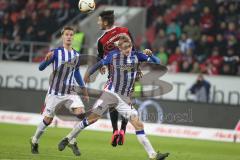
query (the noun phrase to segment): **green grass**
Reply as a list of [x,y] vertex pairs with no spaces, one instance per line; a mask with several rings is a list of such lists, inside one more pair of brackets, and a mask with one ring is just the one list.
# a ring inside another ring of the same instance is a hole
[[[31,155],[30,150],[29,139],[35,131],[36,127],[34,126],[26,126],[0,123],[0,159],[15,159],[19,160],[22,159],[31,160],[29,159],[37,160],[41,159],[42,160],[66,160],[78,159],[85,160],[146,160],[147,156],[142,147],[138,142],[135,135],[127,134],[126,137],[126,142],[124,146],[114,148],[110,146],[110,141],[111,133],[109,132],[83,131],[78,138],[78,143],[82,153],[81,157],[74,157],[69,148],[67,148],[61,152],[57,150],[57,144],[71,129],[53,128],[49,128],[43,136],[40,143],[40,155]],[[149,138],[155,148],[163,152],[171,152],[170,157],[166,160],[240,160],[240,144],[226,143],[220,142],[204,141],[185,139],[169,138],[153,136],[149,136]]]

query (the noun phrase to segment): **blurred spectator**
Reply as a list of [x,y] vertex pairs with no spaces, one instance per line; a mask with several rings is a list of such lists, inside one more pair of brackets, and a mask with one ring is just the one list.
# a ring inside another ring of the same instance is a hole
[[52,17],[51,16],[50,11],[49,9],[45,9],[43,13],[43,17],[40,19],[39,24],[38,26],[37,24],[37,41],[45,42],[46,40],[48,41],[50,40],[50,36],[49,36],[53,31],[54,33],[54,31],[56,27],[56,22],[54,18]]
[[20,35],[21,39],[23,39],[26,33],[29,23],[30,20],[27,16],[26,10],[22,10],[20,13],[19,20],[18,18],[18,23],[17,24],[19,25],[20,29]]
[[13,23],[11,19],[10,20],[10,16],[7,12],[4,16],[2,21],[1,24],[2,27],[1,27],[3,31],[2,30],[3,34],[2,32],[2,38],[7,39],[12,39],[13,37],[12,38],[13,27]]
[[197,80],[192,86],[190,89],[190,92],[195,95],[195,101],[200,102],[209,102],[210,98],[210,92],[211,84],[206,80],[204,78],[202,74],[199,74],[197,78]]
[[32,0],[28,0],[27,5],[26,3],[25,9],[29,17],[31,15],[32,13],[32,12],[36,11],[36,5],[37,7],[36,1]]
[[[238,19],[238,13],[239,15],[238,11],[237,4],[233,2],[230,2],[227,10],[228,11],[227,14],[228,15],[225,20],[228,22],[237,21]],[[237,3],[239,3],[238,1]]]
[[28,22],[27,29],[26,27],[26,32],[23,37],[23,40],[28,41],[37,41],[38,38],[36,37],[39,35],[37,35],[39,23],[39,20],[37,18],[37,12],[33,12],[29,21]]
[[160,29],[153,43],[152,47],[154,51],[158,49],[162,46],[166,46],[167,42],[167,37],[165,35],[165,31],[162,29]]
[[166,30],[166,26],[167,26],[163,19],[163,16],[159,15],[161,16],[158,16],[154,24],[155,28],[155,33],[159,33],[159,31],[160,29],[165,31]]
[[222,22],[224,21],[220,22],[220,23],[219,27],[216,27],[215,30],[215,34],[224,34],[227,28],[227,26],[226,22]]
[[220,55],[225,55],[226,53],[226,51],[227,43],[222,34],[217,34],[216,37],[216,39],[214,43],[214,48],[218,48],[218,49],[220,53]]
[[177,34],[176,35],[178,39],[181,35],[181,29],[179,24],[176,24],[178,23],[174,20],[172,20],[172,21],[167,27],[166,32],[168,35],[173,33]]
[[195,9],[195,10],[197,13],[202,11],[203,5],[203,4],[198,1],[200,0],[193,0],[193,6]]
[[224,22],[226,18],[226,11],[224,6],[223,5],[219,5],[217,9],[217,12],[215,13],[216,17],[215,18],[217,27],[218,26],[220,26],[221,22]]
[[235,51],[238,51],[239,49],[239,44],[235,36],[233,35],[229,35],[227,41],[227,48],[231,48]]
[[219,52],[217,48],[215,48],[212,52],[212,54],[207,60],[208,65],[210,63],[214,71],[215,71],[214,74],[219,74],[223,61],[223,57],[219,54]]
[[181,35],[181,39],[179,41],[179,46],[182,53],[186,54],[188,50],[193,50],[195,45],[194,44],[193,40],[191,38],[190,39],[186,33],[184,33]]
[[191,16],[191,13],[187,11],[187,9],[185,5],[182,5],[180,9],[180,12],[178,18],[177,16],[177,20],[180,26],[184,26],[182,25],[187,24]]
[[197,7],[193,5],[190,9],[189,12],[189,13],[191,16],[191,18],[195,19],[196,22],[199,22],[200,18],[199,10],[200,10],[202,9],[198,9],[202,7]]
[[204,33],[201,37],[200,41],[196,46],[195,50],[194,55],[197,61],[201,63],[205,61],[210,54],[211,52],[212,47],[212,43],[208,41],[208,39],[207,35],[204,35]]
[[192,64],[187,61],[183,61],[180,67],[180,71],[184,73],[184,72],[187,73],[191,72],[192,68]]
[[200,73],[201,70],[200,69],[199,63],[195,61],[193,64],[193,66],[191,72],[192,73]]
[[180,71],[183,72],[191,72],[193,68],[193,64],[194,60],[192,53],[192,49],[188,49],[186,53],[184,55],[183,53],[182,59],[182,63],[180,65]]
[[183,31],[183,32],[187,33],[188,37],[189,37],[195,41],[195,42],[199,40],[200,36],[200,29],[199,25],[196,24],[195,19],[191,18],[189,19],[189,23],[184,26]]
[[178,63],[175,61],[173,62],[172,63],[168,65],[168,71],[171,73],[176,73],[180,72],[180,69]]
[[73,41],[72,48],[74,48],[74,49],[82,54],[83,52],[83,48],[85,41],[85,36],[84,32],[82,32],[81,33],[80,28],[76,28],[78,29],[75,29],[75,33],[73,37]]
[[183,57],[183,53],[182,55],[180,48],[178,46],[175,51],[175,53],[171,54],[168,60],[169,65],[170,65],[174,64],[173,65],[177,64],[178,71],[180,71],[180,68],[179,67],[182,62]]
[[178,41],[175,33],[171,33],[169,36],[169,39],[167,41],[167,52],[170,54],[174,53],[176,49],[178,46]]
[[54,14],[53,12],[54,17],[57,17],[56,21],[59,27],[62,26],[60,25],[66,23],[67,18],[68,20],[69,12],[69,5],[63,1],[64,2],[60,3],[56,9],[54,9]]
[[8,4],[7,0],[0,0],[0,17],[2,17],[4,13],[4,11],[8,8],[9,2]]
[[160,46],[159,49],[159,50],[156,55],[160,60],[161,64],[163,65],[167,65],[168,59],[168,55],[166,51],[165,52],[165,47],[164,46]]
[[227,25],[227,28],[225,32],[224,33],[225,38],[228,39],[229,39],[229,36],[232,36],[237,35],[237,32],[235,23],[231,22],[230,21]]
[[210,12],[210,8],[206,6],[205,6],[203,10],[203,13],[200,19],[200,22],[201,32],[208,35],[212,35],[213,31],[214,23],[214,17],[212,13]]
[[226,54],[223,58],[223,67],[221,73],[221,74],[226,75],[235,75],[235,73],[237,73],[238,68],[237,68],[240,60],[239,57],[239,55],[235,54],[234,49],[230,48],[227,51],[227,56]]

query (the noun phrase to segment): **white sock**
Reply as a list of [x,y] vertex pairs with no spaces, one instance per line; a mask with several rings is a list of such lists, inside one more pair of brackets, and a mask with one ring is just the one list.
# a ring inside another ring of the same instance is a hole
[[42,122],[39,123],[41,124],[39,124],[33,137],[32,138],[32,143],[38,143],[41,136],[44,132],[45,131],[45,127],[46,129],[48,125],[45,124],[43,120]]
[[75,137],[73,138],[68,142],[73,145],[76,141],[76,138]]
[[89,125],[88,121],[85,117],[83,120],[76,125],[70,133],[66,136],[69,140],[69,142],[71,142],[73,138],[74,140],[80,132],[86,127]]
[[145,136],[144,130],[140,130],[142,131],[136,131],[136,135],[138,139],[138,140],[143,146],[146,152],[148,153],[150,159],[151,158],[155,158],[157,154],[153,148],[149,140],[146,135]]

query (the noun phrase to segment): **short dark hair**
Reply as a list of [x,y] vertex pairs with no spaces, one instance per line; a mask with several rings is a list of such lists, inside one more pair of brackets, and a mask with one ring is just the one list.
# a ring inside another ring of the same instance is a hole
[[112,26],[114,23],[114,11],[112,10],[105,10],[107,11],[103,11],[98,15],[101,17],[103,21],[107,21],[109,26]]
[[64,33],[64,31],[69,30],[73,31],[74,32],[75,32],[73,27],[69,26],[67,26],[63,27],[63,29],[61,31],[61,35],[65,34]]

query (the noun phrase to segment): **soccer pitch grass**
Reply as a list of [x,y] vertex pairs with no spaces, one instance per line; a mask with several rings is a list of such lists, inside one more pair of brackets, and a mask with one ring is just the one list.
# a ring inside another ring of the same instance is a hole
[[[14,159],[19,160],[23,159],[28,160],[32,159],[35,160],[70,160],[74,159],[89,160],[148,160],[147,155],[144,151],[142,146],[139,144],[134,134],[126,134],[126,142],[123,146],[119,146],[115,148],[111,147],[110,142],[111,133],[109,132],[83,131],[78,138],[78,145],[81,151],[82,155],[79,157],[74,156],[68,147],[63,151],[61,152],[56,149],[59,142],[71,129],[55,128],[48,128],[40,142],[40,155],[32,155],[30,152],[30,147],[29,140],[36,128],[35,126],[28,126],[8,124],[0,123],[0,159]],[[169,138],[153,136],[149,136],[149,138],[155,148],[163,152],[170,152],[170,156],[167,160],[234,160],[240,160],[240,144],[227,143],[221,142],[204,141],[185,139]]]

